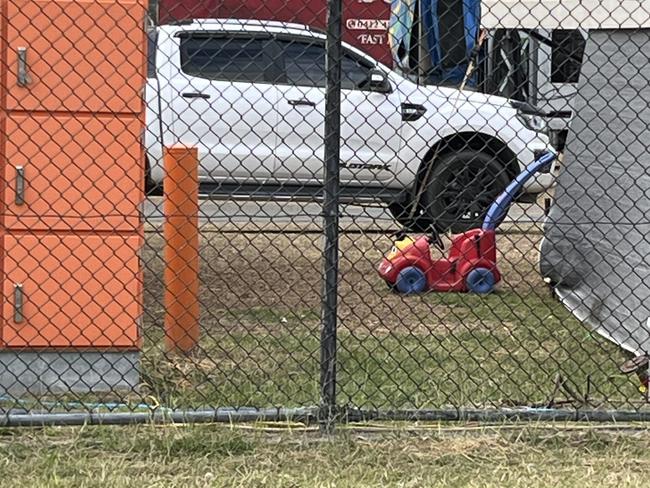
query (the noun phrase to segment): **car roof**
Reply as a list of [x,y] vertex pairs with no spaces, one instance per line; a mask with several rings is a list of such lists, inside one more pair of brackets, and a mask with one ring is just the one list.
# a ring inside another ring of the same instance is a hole
[[159,26],[159,29],[167,31],[171,34],[184,31],[215,31],[238,32],[257,32],[278,33],[294,35],[310,38],[318,38],[320,39],[325,37],[323,32],[308,26],[301,24],[266,20],[246,19],[193,19]]

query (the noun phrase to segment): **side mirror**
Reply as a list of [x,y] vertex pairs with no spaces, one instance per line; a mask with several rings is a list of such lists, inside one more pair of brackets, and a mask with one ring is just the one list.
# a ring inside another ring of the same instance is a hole
[[370,91],[384,93],[388,93],[392,91],[392,88],[389,80],[386,74],[382,70],[376,69],[372,69],[369,73],[366,83],[364,83],[366,89]]

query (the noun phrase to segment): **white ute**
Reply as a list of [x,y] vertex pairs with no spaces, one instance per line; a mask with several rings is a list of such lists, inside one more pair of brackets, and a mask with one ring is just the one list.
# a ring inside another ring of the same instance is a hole
[[[163,177],[163,145],[180,144],[199,147],[200,193],[245,198],[317,198],[321,195],[324,163],[325,59],[325,35],[302,25],[274,22],[216,19],[161,26],[150,32],[150,69],[146,90],[147,112],[147,184],[160,187]],[[449,88],[418,85],[345,43],[342,64],[341,137],[340,170],[342,203],[383,201],[401,223],[420,230],[434,224],[440,229],[458,232],[477,225],[491,202],[522,169],[550,147],[543,121],[530,107],[503,98]],[[551,186],[553,179],[550,173],[535,177],[520,198],[527,200]],[[419,196],[417,209],[410,212],[415,195]]]

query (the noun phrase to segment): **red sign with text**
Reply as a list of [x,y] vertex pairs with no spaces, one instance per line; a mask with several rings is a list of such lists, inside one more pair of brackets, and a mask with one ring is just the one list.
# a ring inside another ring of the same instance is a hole
[[[159,0],[159,22],[162,24],[174,21],[198,18],[227,18],[270,20],[299,23],[322,29],[326,28],[327,0]],[[342,39],[369,54],[376,59],[388,65],[392,64],[388,38],[388,23],[390,15],[390,0],[343,0],[344,27]]]

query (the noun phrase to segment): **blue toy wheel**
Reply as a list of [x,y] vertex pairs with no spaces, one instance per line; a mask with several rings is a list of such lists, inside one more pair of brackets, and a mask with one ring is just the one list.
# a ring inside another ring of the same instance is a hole
[[425,291],[427,284],[426,276],[420,269],[414,266],[409,266],[400,271],[397,278],[396,285],[397,290],[401,293],[409,295],[410,294],[417,294]]
[[492,271],[486,268],[478,267],[469,272],[466,278],[466,285],[469,291],[474,293],[485,294],[492,292],[496,284],[496,280]]

